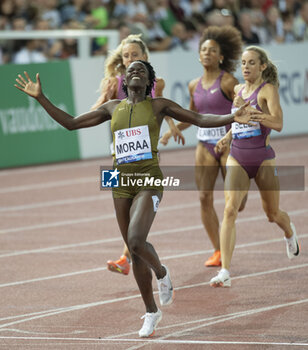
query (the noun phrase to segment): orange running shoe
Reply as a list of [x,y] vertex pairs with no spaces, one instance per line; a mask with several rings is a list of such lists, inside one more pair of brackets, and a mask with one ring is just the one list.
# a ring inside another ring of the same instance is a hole
[[207,267],[212,267],[221,266],[221,255],[220,251],[215,251],[214,254],[203,264]]
[[107,266],[109,271],[116,272],[126,275],[128,275],[130,270],[130,264],[127,257],[124,255],[122,255],[119,260],[115,261],[108,260],[107,262]]

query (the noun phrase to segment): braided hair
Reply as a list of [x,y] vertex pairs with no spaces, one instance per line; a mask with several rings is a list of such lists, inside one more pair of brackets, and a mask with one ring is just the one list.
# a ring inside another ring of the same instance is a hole
[[[152,66],[149,62],[141,60],[137,60],[132,63],[141,62],[146,68],[148,72],[149,85],[147,85],[145,94],[147,95],[145,96],[151,95],[151,92],[155,82],[156,78],[155,72]],[[125,82],[126,81],[123,81],[122,86],[122,88],[126,96],[128,96],[127,86]]]

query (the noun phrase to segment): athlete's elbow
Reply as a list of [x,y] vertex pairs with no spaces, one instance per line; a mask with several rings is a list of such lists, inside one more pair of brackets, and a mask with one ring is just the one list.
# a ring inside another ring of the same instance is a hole
[[277,132],[281,132],[283,128],[283,123],[280,123],[280,125],[279,123],[275,129]]
[[281,113],[277,119],[276,125],[276,129],[274,129],[278,132],[281,132],[283,128],[283,117]]
[[63,126],[69,131],[73,131],[77,129],[78,129],[77,123],[74,122],[74,121],[70,121],[64,125]]

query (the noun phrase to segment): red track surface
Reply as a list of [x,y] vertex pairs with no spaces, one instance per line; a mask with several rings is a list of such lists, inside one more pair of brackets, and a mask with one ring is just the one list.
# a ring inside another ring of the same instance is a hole
[[[141,326],[144,307],[132,274],[124,276],[106,271],[106,260],[118,257],[122,249],[122,242],[114,216],[111,193],[99,191],[99,165],[111,163],[110,159],[65,163],[0,171],[0,290],[1,296],[0,349],[189,349],[301,349],[308,348],[308,273],[307,188],[303,191],[285,191],[281,193],[281,208],[288,212],[296,226],[302,249],[300,258],[289,261],[286,255],[282,232],[277,226],[268,222],[262,210],[258,192],[250,191],[246,208],[237,218],[237,241],[231,266],[232,288],[210,288],[209,281],[218,271],[214,268],[205,268],[203,263],[212,252],[212,247],[201,224],[197,192],[166,192],[151,231],[150,238],[163,262],[169,266],[177,298],[173,304],[163,309],[163,318],[153,339],[138,339],[138,331]],[[293,138],[272,140],[279,165],[308,165],[308,136]],[[194,164],[194,149],[184,149],[180,152],[162,152],[160,164]],[[224,203],[222,190],[215,193],[215,204],[221,221]]]

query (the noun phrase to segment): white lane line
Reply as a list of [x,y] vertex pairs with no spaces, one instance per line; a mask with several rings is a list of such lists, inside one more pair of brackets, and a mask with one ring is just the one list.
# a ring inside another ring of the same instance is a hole
[[[65,341],[65,345],[73,345],[73,344],[77,346],[85,344],[90,345],[94,344],[98,345],[102,345],[106,342],[113,343],[140,343],[155,344],[178,345],[240,345],[248,345],[257,346],[261,345],[268,346],[297,346],[304,347],[308,345],[308,343],[303,343],[271,342],[256,342],[227,341],[206,341],[198,340],[200,341],[188,340],[174,340],[154,339],[156,338],[148,339],[145,338],[141,339],[119,339],[97,338],[89,338],[83,337],[79,338],[67,337],[28,337],[0,336],[0,339],[25,340],[34,340],[32,341],[38,340],[51,341],[55,340],[60,341]],[[72,343],[67,342],[72,340]],[[63,345],[61,342],[59,345]],[[57,344],[51,343],[55,345]]]
[[[63,186],[81,183],[86,183],[95,181],[99,184],[99,169],[100,165],[97,163],[97,176],[93,177],[83,177],[75,179],[69,180],[62,180],[50,182],[41,183],[37,184],[37,183],[33,184],[18,186],[0,187],[0,194],[6,193],[10,193],[22,191],[26,191],[33,190]],[[280,155],[278,159],[284,159],[303,156],[307,155],[308,151],[304,151],[300,152],[291,152]],[[37,172],[37,169],[33,169],[32,173],[33,172]],[[0,175],[3,175],[5,173],[0,171]],[[175,167],[180,165],[174,165]],[[21,174],[18,171],[17,174]],[[193,164],[190,166],[194,166]],[[163,165],[163,167],[167,165]],[[45,170],[48,171],[48,169]]]
[[[271,311],[267,308],[272,308],[277,309],[281,307],[292,306],[297,305],[308,302],[308,299],[304,299],[302,300],[296,301],[273,306],[263,307],[264,308],[250,309],[246,310],[232,313],[228,314],[224,314],[216,316],[208,317],[200,319],[196,319],[191,321],[187,321],[179,323],[175,323],[160,327],[157,328],[157,330],[166,330],[172,328],[179,328],[186,327],[190,325],[194,325],[202,323],[206,323],[206,326],[208,326],[216,323],[223,322],[227,320],[245,316],[252,315],[259,312],[266,311]],[[127,333],[119,334],[114,336],[106,337],[106,339],[116,339],[124,337],[131,336],[136,334],[136,332],[131,332]],[[177,331],[170,333],[165,336],[158,337],[159,340],[167,338],[171,336],[174,336],[175,332],[181,332],[185,333],[189,330],[186,329],[182,331]]]
[[32,203],[33,204],[27,204],[14,206],[4,207],[0,207],[0,213],[12,212],[28,210],[40,208],[44,208],[56,206],[73,204],[80,203],[88,202],[97,201],[108,199],[112,199],[111,193],[107,194],[103,194],[90,196],[84,196],[80,197],[70,198],[59,200],[48,201]]
[[[89,218],[85,218],[68,220],[48,223],[29,226],[25,226],[13,228],[8,229],[0,230],[0,234],[4,234],[16,232],[22,232],[31,230],[42,229],[67,225],[77,224],[81,223],[98,221],[115,218],[115,213],[113,213],[95,217]],[[160,212],[170,211],[197,207],[195,206],[199,206],[199,202],[192,202],[192,203],[162,207],[160,210]]]
[[[24,319],[15,321],[0,325],[0,332],[3,328],[7,328],[13,325],[19,324],[37,319],[39,319],[68,312],[90,308],[129,300],[135,299],[141,297],[140,293],[130,296],[89,303],[85,304],[81,304],[68,307],[58,308],[49,310],[45,310],[40,312],[14,316],[15,318],[24,317]],[[253,277],[291,270],[301,268],[307,268],[308,264],[304,264],[300,265],[296,265],[278,269],[273,270],[269,270],[262,272],[257,273],[249,274],[242,276],[232,277],[232,280],[243,278],[248,278]],[[183,286],[174,288],[176,291],[179,290],[199,287],[209,285],[209,281],[196,284]],[[1,318],[0,321],[11,319],[13,318],[11,316],[7,318]],[[135,332],[123,334],[120,336],[135,334]],[[174,327],[178,327],[178,324],[174,324]],[[157,291],[153,293],[157,295]],[[188,325],[188,322],[183,323]],[[228,317],[231,315],[227,315]],[[167,327],[171,327],[170,325]]]
[[[186,327],[184,330],[176,331],[168,334],[157,339],[151,339],[151,342],[159,342],[166,341],[166,338],[180,336],[185,333],[201,328],[224,322],[242,317],[245,317],[282,308],[300,305],[308,302],[308,298],[296,301],[275,305],[268,306],[260,308],[246,310],[234,313],[205,318],[181,323],[176,323],[163,327],[159,327],[158,330],[173,328]],[[131,333],[121,334],[116,336],[99,339],[101,341],[132,341],[135,339],[118,339],[130,335],[135,335],[136,331]],[[11,324],[22,323],[34,319],[51,316],[58,313],[54,310],[51,312],[28,319],[26,319],[11,323]],[[77,308],[72,308],[59,310],[59,313],[83,309],[79,307]],[[72,338],[75,340],[83,340],[87,339],[92,340],[96,340],[93,338]],[[5,325],[1,325],[0,328],[2,328],[0,331],[8,331]],[[171,342],[186,342],[185,340],[168,340]],[[302,345],[305,343],[285,343],[292,345]],[[224,342],[225,343],[233,343],[246,344],[246,342]],[[198,324],[197,326],[187,328],[187,325]],[[136,339],[143,343],[147,339]],[[200,341],[207,343],[213,343],[212,341]],[[247,342],[250,343],[258,344],[262,342]],[[98,306],[93,304],[86,307]],[[52,339],[54,338],[46,337],[46,339]],[[214,341],[215,343],[222,343],[218,341]],[[23,337],[18,337],[19,339],[23,339]],[[16,337],[8,337],[13,339]],[[70,338],[62,338],[66,340]],[[188,342],[196,342],[190,340]],[[282,344],[281,342],[276,344]]]
[[219,320],[208,322],[206,322],[194,327],[186,328],[183,330],[174,332],[166,336],[162,337],[163,339],[171,337],[178,337],[187,332],[191,332],[201,328],[207,327],[216,324],[225,322],[231,320],[249,316],[254,315],[260,313],[271,311],[283,308],[300,305],[303,304],[308,303],[308,299],[302,299],[304,300],[299,300],[292,302],[285,303],[276,305],[273,305],[265,307],[249,310],[246,311],[241,314],[224,318]]
[[[84,202],[99,201],[103,199],[113,199],[110,191],[108,194],[104,194],[89,196],[78,197],[60,200],[48,201],[34,203],[14,206],[4,207],[0,207],[0,213],[19,211],[39,208],[46,207],[58,206],[62,205],[78,203]],[[224,203],[224,198],[215,200],[215,204],[219,204]],[[248,198],[253,199],[261,197],[259,194],[253,194]],[[164,204],[161,205],[160,211],[164,209]],[[196,206],[199,205],[199,202],[194,202]],[[304,190],[308,191],[308,187]],[[296,193],[298,192],[290,191],[292,192]]]
[[[11,282],[7,283],[0,284],[0,288],[10,287],[15,286],[38,282],[49,280],[74,276],[89,273],[97,272],[106,270],[106,267],[98,267],[96,268],[90,269],[72,272],[68,272],[68,273],[51,276],[41,277],[28,280]],[[236,246],[236,249],[246,248],[248,247],[265,245],[282,241],[282,239],[276,239],[249,243]],[[209,250],[207,251],[200,251],[174,255],[172,256],[162,257],[162,260],[168,260],[181,258],[191,256],[195,256],[201,254],[205,254],[211,251]],[[178,230],[173,229],[174,232],[178,232]],[[303,237],[299,235],[299,239]],[[308,235],[303,235],[308,237]]]
[[[106,267],[98,267],[90,269],[83,270],[56,275],[37,278],[28,280],[18,281],[0,284],[0,288],[8,287],[26,284],[48,280],[63,278],[84,274],[96,272],[103,271],[107,269]],[[185,258],[200,255],[204,255],[211,252],[213,250],[211,249],[207,250],[197,251],[187,253],[183,253],[169,256],[162,257],[161,260],[169,260],[181,258]],[[266,245],[274,243],[282,242],[281,238],[273,239],[269,240],[254,242],[237,245],[234,249],[240,249],[249,247]],[[297,236],[301,239],[307,238],[308,234],[307,234]],[[179,230],[172,230],[175,232],[179,232]],[[275,270],[278,272],[279,270]],[[164,233],[159,233],[162,234]]]
[[32,184],[19,186],[9,187],[0,188],[0,194],[10,193],[22,191],[39,190],[56,187],[68,186],[80,184],[92,182],[97,182],[98,189],[99,187],[100,180],[99,179],[99,172],[98,170],[98,175],[94,177],[84,177],[65,180],[49,182],[42,183],[36,184]]
[[[103,157],[98,159],[90,160],[84,160],[51,164],[43,164],[35,166],[28,167],[14,168],[10,169],[0,170],[0,176],[12,176],[36,173],[41,172],[45,172],[70,169],[82,168],[92,166],[112,166],[112,157]],[[280,152],[277,156],[277,162],[281,159],[285,159],[304,156],[308,155],[308,150],[302,150],[300,151]],[[195,147],[185,147],[185,151],[191,149],[194,153]],[[165,155],[172,152],[166,150],[162,150],[162,154]],[[282,144],[284,143],[283,138],[276,141]],[[271,143],[273,144],[273,147],[279,147],[275,145],[275,141]],[[303,139],[302,142],[305,143],[307,139]],[[178,152],[174,151],[171,153],[175,154]],[[179,149],[178,153],[182,151]],[[178,164],[174,166],[179,166]]]
[[0,170],[0,176],[6,176],[30,174],[34,173],[55,171],[60,170],[60,171],[70,169],[82,168],[92,166],[102,166],[100,165],[108,166],[108,165],[112,166],[112,158],[100,158],[102,159],[88,160],[82,160],[74,162],[66,162],[54,164],[44,164],[36,166],[18,168],[14,168],[5,170]]
[[111,219],[115,219],[115,213],[111,213],[113,214],[108,214],[95,217],[78,219],[74,219],[61,221],[53,222],[45,224],[40,224],[29,226],[20,227],[8,229],[0,230],[0,234],[14,233],[21,232],[51,228],[62,226],[78,224],[100,221]]
[[[110,238],[99,240],[90,241],[63,245],[29,250],[18,251],[7,253],[0,254],[0,258],[17,256],[31,254],[42,253],[49,252],[57,250],[63,250],[80,247],[95,245],[108,243],[113,242],[123,241],[123,240],[119,233],[118,237]],[[178,232],[183,232],[201,229],[203,227],[200,225],[193,226],[188,226],[177,228],[161,230],[150,232],[150,236],[156,236]]]
[[[18,256],[31,254],[46,253],[58,250],[64,250],[74,248],[103,244],[113,242],[122,241],[122,237],[116,237],[112,238],[85,242],[70,244],[63,245],[37,249],[27,250],[18,251],[0,254],[0,258]],[[203,229],[203,225],[196,225],[192,226],[188,226],[150,232],[150,236],[156,236],[178,232],[183,232],[196,230]],[[258,216],[257,217],[237,219],[237,223],[239,223],[266,219],[265,216],[262,217]],[[303,233],[300,237],[307,237]],[[276,239],[275,241],[279,241],[282,239]],[[202,253],[208,252],[210,251],[202,251]]]
[[135,299],[141,297],[141,295],[140,294],[136,294],[131,296],[119,298],[112,299],[104,301],[95,302],[84,304],[77,305],[69,307],[66,307],[58,309],[46,310],[46,312],[38,314],[34,316],[25,318],[25,319],[7,323],[6,324],[2,324],[0,325],[0,329],[9,327],[13,325],[18,324],[37,319],[39,319],[51,316],[69,312],[79,310],[81,310],[93,307],[119,302]]
[[[0,213],[4,212],[8,212],[26,210],[39,208],[46,207],[58,206],[62,205],[78,203],[84,202],[97,201],[105,199],[111,198],[111,193],[106,194],[108,195],[104,194],[91,196],[87,196],[65,199],[61,200],[47,201],[21,205],[5,207],[0,207]],[[248,198],[259,198],[259,193],[258,195],[254,194],[250,194]],[[217,203],[224,203],[224,199],[220,199],[215,201],[215,205]],[[288,191],[287,193],[293,193],[297,194],[299,191]],[[283,190],[280,195],[287,194]],[[305,187],[305,191],[308,191],[308,187]]]
[[[0,234],[14,233],[18,232],[22,232],[31,230],[44,229],[52,227],[56,227],[83,223],[90,222],[98,221],[115,218],[115,213],[111,214],[106,214],[106,215],[89,218],[83,218],[68,220],[61,221],[34,225],[29,226],[25,226],[0,230]],[[196,207],[200,205],[198,201],[195,202],[182,204],[183,205],[177,205],[162,207],[159,212],[178,210]],[[259,198],[259,193],[253,194],[248,198],[253,199]],[[297,194],[296,190],[289,193],[283,192],[282,191],[281,195],[286,194],[290,195]],[[222,199],[216,201],[216,203],[222,203],[225,201]],[[303,213],[307,211],[308,209],[302,209]],[[294,212],[289,212],[290,215]],[[262,218],[265,216],[263,214]]]
[[31,279],[29,280],[19,281],[2,284],[0,284],[0,288],[15,286],[21,285],[38,282],[55,279],[60,278],[64,278],[78,275],[90,273],[103,271],[107,269],[106,267],[97,267],[99,268],[95,268],[73,272],[65,273],[53,276],[49,276]]
[[[192,325],[207,321],[208,325],[218,323],[217,320],[225,319],[226,318],[231,319],[239,317],[248,313],[254,313],[253,310],[260,310],[259,308],[257,309],[249,310],[232,313],[224,315],[220,315],[212,317],[196,320],[182,322],[176,323],[161,327],[156,328],[159,329],[166,329],[178,327],[187,327],[188,325]],[[303,265],[292,266],[271,270],[259,272],[255,273],[232,277],[232,281],[240,279],[252,278],[261,276],[265,276],[271,274],[289,271],[300,268],[307,268],[308,264],[301,264]],[[186,289],[197,288],[209,285],[209,282],[204,282],[175,288],[175,290],[181,290]],[[123,333],[108,337],[113,339],[130,336],[136,334],[136,332],[129,332],[127,333]],[[308,299],[303,299],[303,300],[292,302],[293,303],[300,303],[304,302],[304,303],[308,302]],[[174,336],[174,334],[170,332],[170,336]],[[183,333],[190,330],[186,329]],[[291,303],[287,303],[288,306]]]
[[[54,315],[76,310],[79,310],[102,305],[111,304],[118,302],[130,300],[135,299],[142,296],[139,294],[135,294],[130,296],[89,303],[65,307],[58,308],[19,315],[4,317],[0,318],[0,321],[6,321],[14,319],[26,317],[32,320],[32,316],[39,318],[44,317],[44,315]],[[283,267],[277,269],[269,270],[238,276],[232,276],[232,281],[239,279],[247,278],[251,278],[255,277],[264,276],[271,274],[299,269],[308,267],[308,262],[307,264],[295,265]],[[202,282],[198,283],[192,284],[176,287],[173,289],[176,291],[193,288],[197,288],[205,286],[211,284],[208,282]],[[0,328],[4,328],[18,323],[22,323],[26,320],[22,320],[0,325]],[[125,336],[130,335],[135,333],[125,333],[120,336]],[[192,321],[183,323],[184,324],[193,323],[196,321]],[[159,294],[156,290],[153,294]],[[181,324],[175,324],[176,327]],[[172,326],[167,326],[165,327],[169,328]]]
[[[105,194],[96,195],[92,196],[88,196],[72,198],[60,200],[40,202],[29,204],[21,205],[6,207],[0,207],[0,213],[19,211],[39,208],[46,207],[60,206],[61,205],[72,204],[84,202],[98,201],[99,202],[101,200],[108,199],[112,200],[112,195],[110,191],[107,195]],[[215,201],[215,205],[217,203],[224,203],[224,199],[220,199]],[[195,205],[200,204],[198,203],[200,202],[196,203],[194,201]],[[163,210],[162,206],[159,211]],[[255,195],[255,198],[260,197]],[[251,198],[254,198],[254,196],[251,196]],[[308,191],[308,186],[307,189]]]
[[[28,334],[47,335],[59,335],[72,334],[70,335],[77,334],[82,334],[88,332],[85,330],[76,330],[65,332],[49,332],[31,331],[22,330],[18,329],[9,328],[5,329],[1,329],[1,331],[6,331],[16,333]],[[20,337],[16,337],[17,339]]]
[[[0,322],[2,321],[6,321],[10,320],[19,319],[25,317],[47,314],[48,313],[63,310],[68,308],[66,307],[62,307],[60,308],[51,309],[37,312],[35,312],[11,316],[7,316],[7,317],[0,318]],[[3,329],[0,330],[1,331],[3,331]]]
[[[296,305],[308,302],[308,299],[262,308],[249,310],[236,313],[228,314],[205,319],[191,321],[180,324],[174,324],[159,328],[160,329],[183,326],[187,326],[189,324],[198,323],[206,321],[206,323],[184,330],[175,332],[154,341],[159,342],[164,341],[163,338],[174,336],[178,334],[182,334],[190,330],[194,330],[203,327],[241,317],[252,315],[258,313],[289,306]],[[139,295],[134,295],[129,297],[121,298],[99,302],[81,305],[77,305],[72,307],[48,310],[39,313],[35,316],[33,314],[15,316],[15,318],[20,317],[27,317],[25,319],[5,324],[0,326],[0,331],[4,331],[9,326],[26,322],[36,319],[48,317],[62,313],[79,310],[86,308],[133,299],[141,296]],[[262,272],[232,278],[235,279],[246,278],[274,273],[278,271],[280,272],[297,268],[307,268],[308,264],[302,264],[304,265],[294,266]],[[125,339],[117,339],[113,337],[111,338],[106,338],[100,339],[101,342],[108,341],[118,341],[122,342],[127,340]],[[177,290],[191,288],[195,287],[196,285],[186,286],[175,288]],[[292,345],[303,345],[303,343],[285,343]],[[198,286],[209,284],[207,283],[200,283]],[[136,335],[136,332],[132,332],[128,335]],[[144,344],[144,339],[137,339]],[[10,337],[7,339],[14,339],[14,337]],[[85,340],[85,338],[78,338],[81,340]],[[0,336],[0,340],[5,338]],[[95,339],[87,338],[91,341]],[[66,340],[70,338],[62,338]],[[170,340],[173,342],[178,340]],[[245,342],[237,342],[240,344]],[[260,342],[252,342],[257,344]],[[29,339],[25,336],[24,339]],[[59,340],[61,338],[55,338]],[[76,340],[77,338],[71,338]],[[276,344],[280,346],[280,343]],[[29,317],[29,315],[34,317]],[[19,337],[17,338],[23,339]]]

